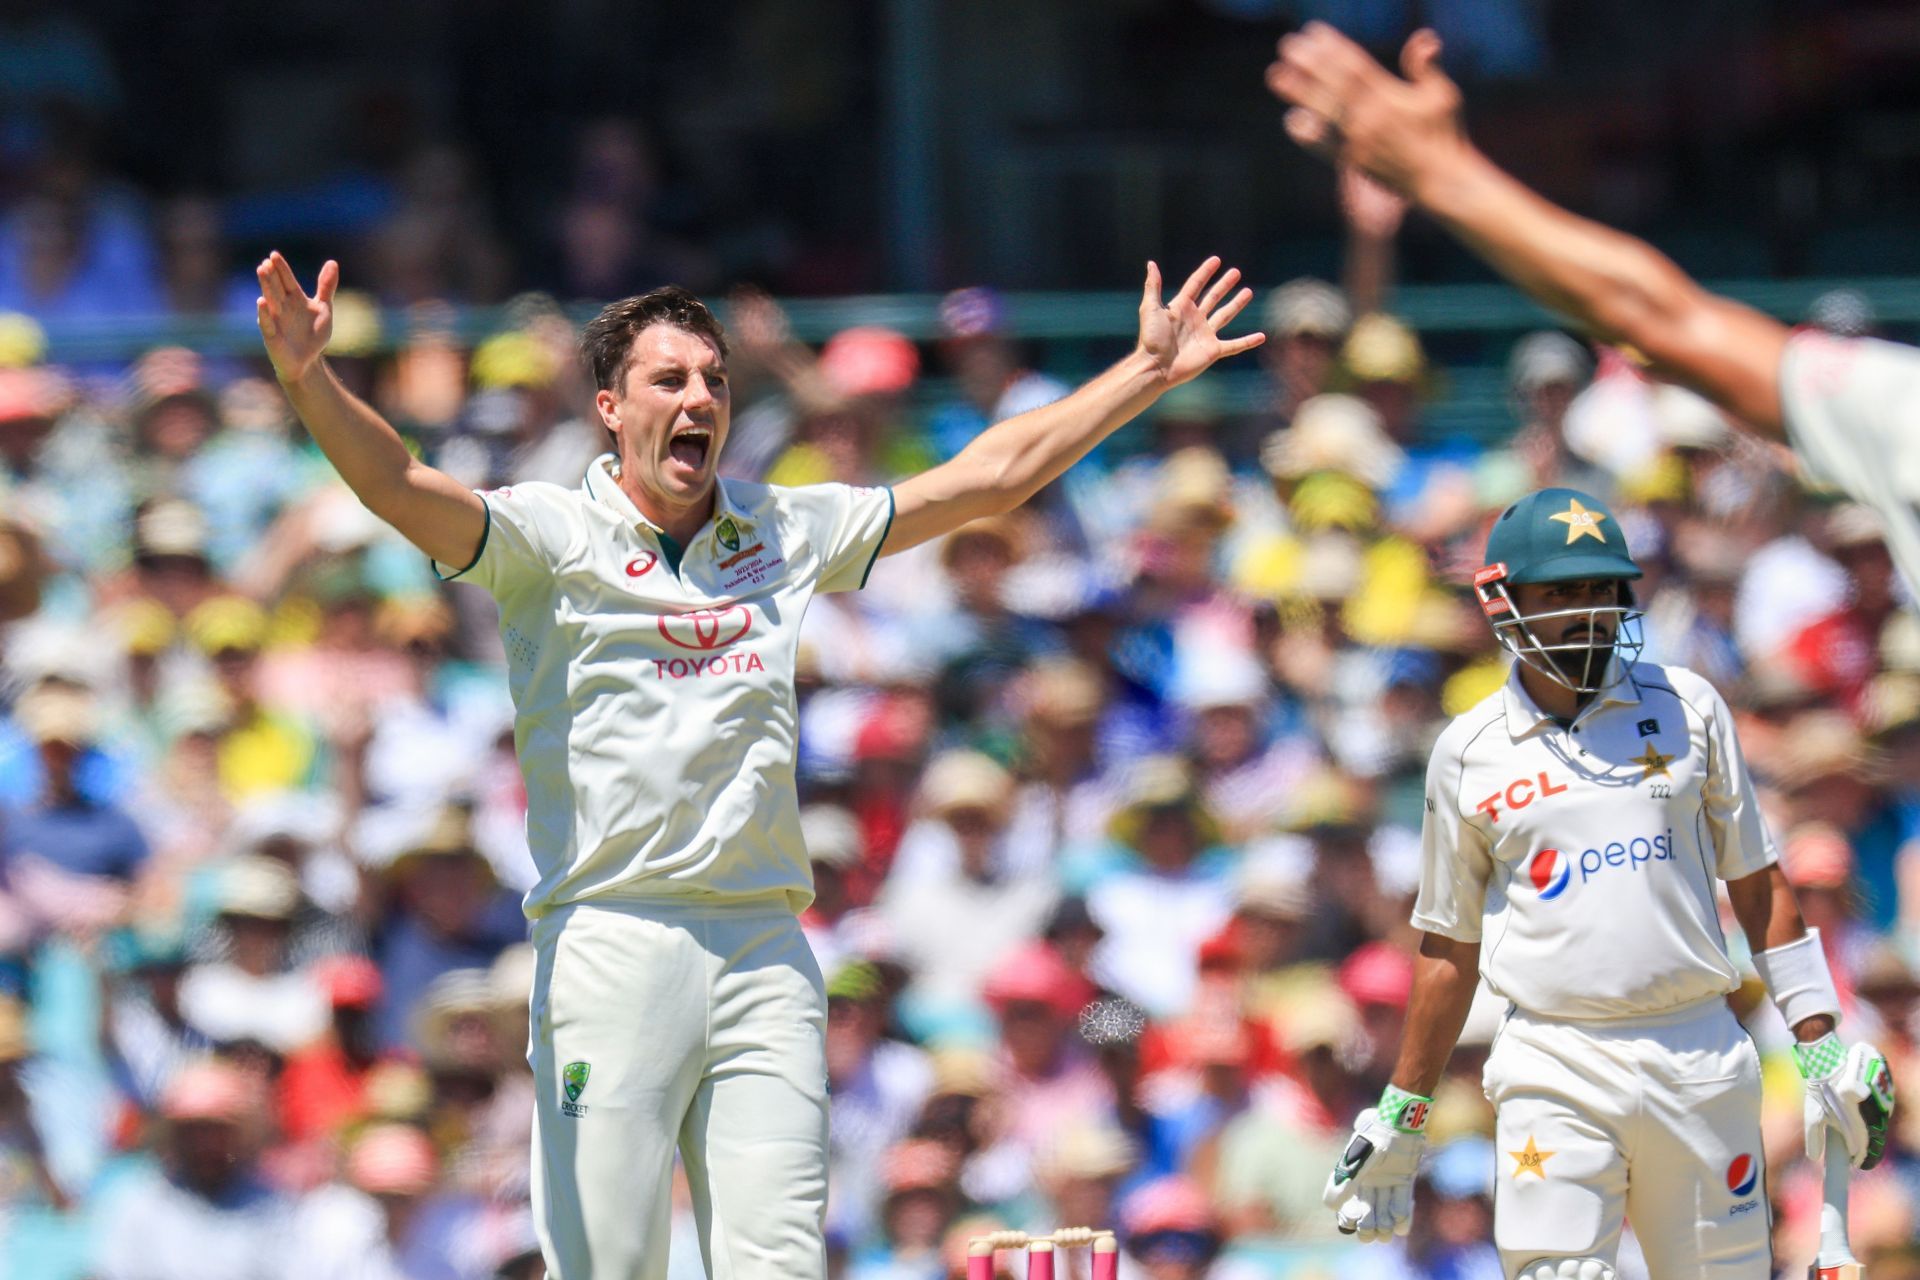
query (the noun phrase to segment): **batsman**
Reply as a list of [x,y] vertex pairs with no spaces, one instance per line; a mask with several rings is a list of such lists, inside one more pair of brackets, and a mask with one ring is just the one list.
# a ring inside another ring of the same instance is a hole
[[1806,928],[1763,823],[1726,704],[1708,681],[1686,669],[1642,663],[1633,582],[1641,576],[1615,516],[1592,495],[1550,488],[1518,501],[1495,520],[1474,589],[1500,643],[1515,659],[1505,685],[1445,728],[1427,772],[1421,881],[1412,921],[1423,933],[1402,1048],[1380,1105],[1362,1113],[1324,1194],[1342,1229],[1374,1242],[1408,1232],[1429,1104],[1481,976],[1509,1006],[1485,1066],[1484,1087],[1497,1112],[1495,1238],[1507,1277],[1610,1280],[1624,1223],[1631,1219],[1655,1280],[1770,1277],[1770,1226],[1760,1134],[1761,1073],[1757,1050],[1725,1000],[1741,983],[1719,923],[1715,880],[1722,881],[1761,978],[1792,1033],[1803,1081],[1806,1149],[1869,1169],[1882,1158],[1895,1092],[1882,1054],[1838,1035],[1839,1005],[1817,931]]

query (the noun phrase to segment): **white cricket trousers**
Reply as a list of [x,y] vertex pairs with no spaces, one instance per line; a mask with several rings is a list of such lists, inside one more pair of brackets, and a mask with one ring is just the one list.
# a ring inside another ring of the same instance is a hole
[[1613,1265],[1624,1221],[1630,1219],[1654,1280],[1768,1280],[1771,1274],[1770,1225],[1760,1134],[1761,1086],[1758,1051],[1722,999],[1651,1017],[1597,1021],[1557,1020],[1515,1009],[1502,1024],[1486,1064],[1483,1082],[1497,1113],[1495,1236],[1507,1276],[1541,1258],[1597,1257]]
[[536,1227],[550,1280],[661,1280],[666,1274],[673,1158],[677,1144],[688,1177],[704,1263],[711,1280],[824,1280],[827,1147],[824,985],[817,964],[784,897],[739,905],[603,897],[554,909],[533,923],[537,963],[532,996],[529,1058],[537,1085],[531,1194]]

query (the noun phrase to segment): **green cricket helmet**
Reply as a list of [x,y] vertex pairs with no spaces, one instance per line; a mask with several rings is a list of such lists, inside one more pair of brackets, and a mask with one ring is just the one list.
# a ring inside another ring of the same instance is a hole
[[[1474,590],[1502,645],[1519,660],[1565,687],[1581,693],[1599,692],[1608,676],[1608,659],[1618,654],[1625,663],[1637,658],[1644,642],[1630,583],[1643,575],[1631,555],[1618,521],[1602,502],[1588,494],[1568,488],[1548,488],[1529,495],[1506,509],[1496,520],[1487,540],[1486,566],[1474,576]],[[1588,581],[1613,580],[1620,584],[1615,604],[1521,614],[1509,590],[1510,586]],[[1544,642],[1534,629],[1540,624],[1576,620],[1586,623],[1585,637]]]

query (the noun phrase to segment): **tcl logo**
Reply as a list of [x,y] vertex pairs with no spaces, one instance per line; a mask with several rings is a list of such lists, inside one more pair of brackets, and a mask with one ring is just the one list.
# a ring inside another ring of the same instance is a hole
[[661,616],[657,623],[663,637],[676,646],[688,650],[709,651],[725,647],[745,636],[752,626],[752,613],[746,605],[733,605],[720,610],[705,609],[684,614]]
[[1548,773],[1542,770],[1534,779],[1522,778],[1511,783],[1503,790],[1485,798],[1475,806],[1475,810],[1488,816],[1489,821],[1496,823],[1500,820],[1500,807],[1503,801],[1508,810],[1523,809],[1538,799],[1558,794],[1568,789],[1567,784],[1551,784]]

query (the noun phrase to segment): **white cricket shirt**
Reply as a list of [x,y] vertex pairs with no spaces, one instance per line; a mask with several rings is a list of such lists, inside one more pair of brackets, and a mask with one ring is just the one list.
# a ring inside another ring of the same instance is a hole
[[1815,475],[1881,515],[1886,543],[1913,597],[1920,600],[1920,520],[1915,504],[1920,501],[1920,348],[1871,339],[1844,339],[1818,331],[1798,331],[1789,339],[1780,373],[1783,414],[1791,441]]
[[1714,878],[1736,880],[1776,861],[1724,701],[1707,681],[1686,669],[1614,661],[1612,683],[1566,728],[1537,708],[1513,673],[1502,688],[1447,726],[1436,743],[1428,771],[1421,884],[1411,922],[1422,930],[1481,944],[1480,969],[1494,992],[1527,1010],[1553,1017],[1593,1019],[1656,1013],[1737,989],[1740,976],[1727,955],[1716,906]]
[[516,707],[515,744],[527,791],[527,835],[539,879],[524,900],[529,916],[605,891],[665,897],[759,898],[782,893],[796,912],[812,901],[811,871],[800,836],[794,772],[798,727],[793,665],[802,617],[813,594],[863,586],[892,521],[892,491],[826,484],[789,488],[720,480],[713,517],[684,549],[676,547],[619,489],[608,454],[595,461],[577,490],[538,481],[482,493],[489,522],[477,558],[454,576],[485,587],[499,603],[510,690]]

